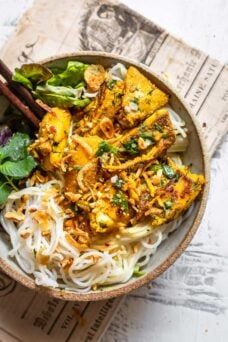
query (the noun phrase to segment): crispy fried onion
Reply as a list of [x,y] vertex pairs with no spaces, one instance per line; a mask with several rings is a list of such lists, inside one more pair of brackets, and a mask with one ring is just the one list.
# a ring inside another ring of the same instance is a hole
[[93,169],[94,167],[94,162],[94,161],[87,164],[78,172],[77,179],[78,184],[81,189],[81,190],[85,191],[90,188],[89,187],[88,184],[86,186],[85,182],[85,178],[84,180],[85,174],[86,173],[88,173],[88,171]]
[[114,135],[114,127],[112,121],[108,118],[103,118],[100,123],[99,125],[101,130],[105,136],[106,137],[109,139],[113,137]]
[[89,144],[85,142],[83,138],[76,134],[72,136],[72,138],[73,142],[74,142],[81,146],[85,152],[86,152],[88,156],[92,156],[93,154],[93,150]]
[[155,157],[151,154],[149,153],[141,157],[139,156],[133,159],[134,160],[129,160],[126,162],[119,164],[116,165],[108,164],[103,163],[103,168],[104,168],[110,171],[110,172],[119,171],[125,170],[138,164],[147,161],[151,160]]

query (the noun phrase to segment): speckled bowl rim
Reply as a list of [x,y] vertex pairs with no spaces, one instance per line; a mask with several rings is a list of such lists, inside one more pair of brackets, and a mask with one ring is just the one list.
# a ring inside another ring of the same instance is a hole
[[201,146],[204,173],[206,181],[203,193],[200,199],[200,204],[195,218],[187,233],[173,253],[166,258],[166,260],[159,265],[152,271],[141,277],[136,279],[130,283],[121,284],[120,288],[110,290],[105,288],[101,291],[97,291],[86,293],[76,293],[63,290],[60,289],[48,288],[37,286],[32,278],[28,278],[11,267],[7,261],[1,258],[0,259],[0,269],[16,281],[29,288],[36,291],[53,297],[70,301],[95,301],[108,299],[124,295],[142,286],[155,279],[170,267],[184,251],[190,243],[200,224],[205,210],[208,197],[210,177],[209,166],[209,157],[203,136],[202,130],[195,116],[183,98],[179,96],[175,89],[170,85],[168,81],[163,79],[155,73],[148,67],[143,64],[129,58],[111,53],[92,51],[78,51],[74,53],[62,54],[41,60],[38,62],[44,64],[67,58],[88,57],[104,57],[112,59],[116,59],[125,63],[131,64],[142,69],[163,84],[173,93],[189,115],[196,129],[196,133],[199,139]]

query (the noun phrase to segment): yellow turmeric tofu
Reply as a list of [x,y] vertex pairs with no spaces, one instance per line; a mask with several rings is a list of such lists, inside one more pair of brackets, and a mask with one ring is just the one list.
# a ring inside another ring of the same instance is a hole
[[100,123],[103,118],[109,118],[112,122],[117,113],[120,109],[122,105],[122,98],[124,90],[124,81],[116,81],[112,83],[109,80],[103,88],[101,93],[100,98],[93,101],[85,108],[85,116],[79,123],[79,127],[77,131],[78,133],[82,133],[88,135],[100,135],[102,133],[100,127]]
[[157,111],[143,122],[143,124],[136,128],[132,129],[123,135],[112,144],[116,150],[116,156],[115,163],[104,163],[103,167],[108,169],[110,171],[119,171],[124,170],[142,162],[152,160],[163,154],[175,141],[175,135],[172,123],[171,123],[168,111],[165,108]]
[[131,217],[130,209],[128,205],[128,200],[123,191],[117,191],[110,183],[105,185],[99,192],[99,197],[97,201],[95,206],[89,216],[90,220],[90,226],[92,230],[98,233],[106,233],[114,230],[118,230],[120,227],[124,227],[128,225],[130,221]]
[[71,123],[71,115],[69,111],[65,109],[61,109],[56,107],[46,114],[41,122],[37,140],[30,146],[30,150],[35,158],[40,158],[42,167],[48,171],[52,171],[60,167],[61,162],[64,150],[66,146]]
[[65,182],[65,191],[70,192],[76,193],[79,189],[82,192],[80,193],[88,191],[88,189],[92,190],[97,182],[98,180],[99,175],[99,171],[98,164],[96,159],[93,159],[91,162],[87,163],[84,167],[76,166],[71,168],[66,172],[64,176]]
[[178,217],[182,213],[187,210],[196,198],[201,192],[203,188],[205,181],[204,176],[192,173],[191,172],[188,167],[176,165],[170,158],[167,158],[167,163],[162,163],[161,169],[163,174],[161,182],[162,186],[158,186],[154,197],[152,201],[149,209],[146,213],[147,217],[150,214],[152,226],[159,226],[172,220]]
[[122,105],[122,98],[124,91],[124,82],[122,81],[115,81],[117,82],[108,81],[106,85],[102,99],[102,101],[100,105],[95,114],[96,119],[97,118],[106,117],[113,119],[116,113],[118,112]]
[[94,158],[97,151],[100,143],[102,140],[100,137],[96,136],[88,136],[82,137],[78,135],[73,135],[71,141],[69,145],[69,154],[70,156],[69,161],[69,165],[72,167],[83,166],[89,162],[92,158]]
[[[77,135],[74,135],[69,146],[69,151],[67,163],[68,165],[68,170],[65,175],[65,191],[75,192],[79,188],[77,179],[78,173],[82,167],[86,165],[90,166],[90,161],[94,158],[97,151],[100,143],[103,140],[97,136],[91,136],[81,137]],[[92,182],[96,182],[96,167],[90,167],[90,169],[85,171],[86,175],[82,176],[84,180],[88,175]]]
[[148,116],[152,114],[158,109],[166,105],[168,101],[168,95],[159,89],[153,84],[133,66],[130,66],[128,69],[125,80],[125,91],[122,102],[123,109],[122,113],[120,117],[120,122],[123,126],[127,127],[131,127],[136,125],[143,120]]

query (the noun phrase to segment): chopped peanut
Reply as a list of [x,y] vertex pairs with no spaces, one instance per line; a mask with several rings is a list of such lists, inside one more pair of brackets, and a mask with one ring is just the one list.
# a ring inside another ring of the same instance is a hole
[[17,212],[13,211],[12,212],[8,212],[5,214],[5,218],[13,221],[18,223],[19,222],[23,221],[25,218],[24,214],[20,213],[22,212]]

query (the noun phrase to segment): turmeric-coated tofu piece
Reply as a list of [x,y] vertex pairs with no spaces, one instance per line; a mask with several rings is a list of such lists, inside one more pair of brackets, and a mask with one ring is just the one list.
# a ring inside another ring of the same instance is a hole
[[84,135],[99,135],[103,136],[102,129],[100,125],[103,119],[106,118],[113,122],[117,113],[121,109],[122,103],[122,98],[124,91],[124,81],[116,81],[112,83],[110,82],[104,83],[100,96],[94,100],[84,109],[86,115],[79,121],[77,132]]
[[90,225],[92,230],[98,233],[105,233],[116,230],[129,224],[131,217],[131,211],[128,205],[128,200],[123,191],[117,191],[109,182],[103,186],[103,189],[99,189],[99,197],[92,211],[89,215],[90,219]]
[[154,113],[158,109],[166,105],[168,101],[168,95],[163,92],[152,83],[142,74],[134,67],[130,66],[128,69],[125,80],[125,91],[122,102],[123,110],[121,115],[119,119],[120,123],[125,127],[131,127],[136,126],[139,122],[143,120],[148,116]]
[[167,109],[160,109],[144,121],[143,124],[130,130],[114,142],[113,145],[116,151],[115,159],[115,163],[103,163],[103,167],[107,169],[111,172],[124,170],[134,166],[134,165],[152,160],[165,153],[170,146],[175,142],[175,133]]
[[201,192],[204,186],[205,180],[203,175],[196,174],[191,172],[188,167],[180,165],[175,164],[170,158],[167,158],[167,161],[162,163],[161,165],[162,174],[161,185],[158,186],[154,197],[150,204],[150,207],[146,213],[146,216],[150,216],[152,226],[156,227],[166,223],[176,218],[181,214],[188,209],[193,202]]
[[60,166],[65,147],[66,147],[71,124],[71,115],[68,110],[55,107],[51,109],[51,111],[46,114],[40,124],[40,128],[39,130],[38,137],[35,141],[30,147],[31,152],[35,158],[39,158],[42,162],[41,163],[42,167],[47,171],[53,171],[59,168]]

